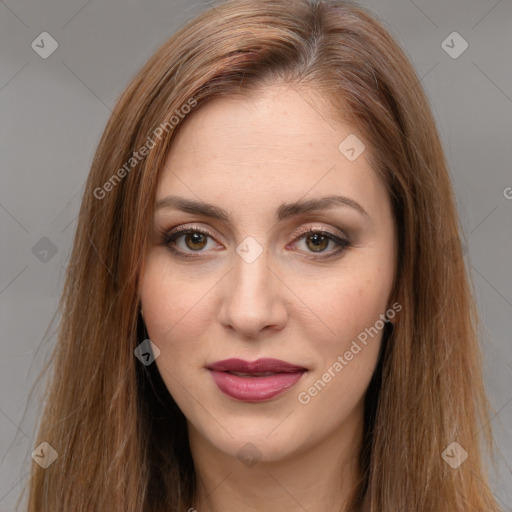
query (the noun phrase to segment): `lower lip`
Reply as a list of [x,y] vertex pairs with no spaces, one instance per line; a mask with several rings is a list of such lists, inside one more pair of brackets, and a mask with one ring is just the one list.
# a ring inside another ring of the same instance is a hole
[[227,395],[238,400],[256,402],[268,400],[282,393],[297,383],[305,372],[281,373],[263,377],[242,377],[225,372],[209,370],[215,382],[220,390]]

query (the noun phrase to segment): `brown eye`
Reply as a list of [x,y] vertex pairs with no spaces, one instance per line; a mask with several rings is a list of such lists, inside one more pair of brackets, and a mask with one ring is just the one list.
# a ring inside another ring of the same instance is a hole
[[310,234],[306,236],[306,245],[314,252],[323,252],[324,249],[327,248],[331,239],[326,236],[322,235],[318,233],[313,233],[315,234]]
[[[342,253],[350,244],[349,240],[340,237],[328,231],[310,229],[309,231],[301,233],[296,240],[295,244],[302,243],[305,245],[305,249],[301,249],[309,254],[314,253],[319,254],[318,258],[328,258]],[[326,250],[329,246],[330,242],[336,247],[330,251]]]
[[199,232],[192,232],[182,235],[184,238],[185,244],[190,250],[197,251],[202,249],[206,246],[207,240],[207,236]]
[[194,228],[181,228],[169,233],[167,232],[162,232],[162,244],[174,253],[180,255],[189,256],[193,253],[197,253],[198,257],[203,252],[208,252],[205,249],[208,245],[209,240],[213,240],[213,236],[206,231]]

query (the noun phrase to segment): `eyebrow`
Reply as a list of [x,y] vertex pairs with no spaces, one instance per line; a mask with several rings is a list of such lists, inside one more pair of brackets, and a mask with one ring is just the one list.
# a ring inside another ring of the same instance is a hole
[[[278,222],[288,218],[302,214],[341,206],[346,207],[350,207],[369,218],[368,214],[361,205],[349,197],[336,195],[289,203],[282,203],[276,210],[274,219]],[[230,216],[227,211],[217,206],[200,201],[182,198],[183,197],[169,195],[157,201],[155,205],[155,211],[164,208],[173,208],[187,213],[198,214],[230,223]]]

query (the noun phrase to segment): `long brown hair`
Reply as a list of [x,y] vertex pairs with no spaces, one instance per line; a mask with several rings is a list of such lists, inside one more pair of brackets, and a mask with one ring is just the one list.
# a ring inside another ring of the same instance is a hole
[[[244,94],[278,81],[311,90],[321,99],[327,122],[348,121],[368,140],[372,165],[386,183],[393,206],[399,241],[397,277],[391,298],[404,306],[391,333],[386,337],[377,370],[367,394],[365,429],[360,459],[361,479],[354,492],[350,511],[360,511],[365,493],[374,512],[478,512],[499,510],[488,484],[478,436],[483,435],[488,452],[493,452],[488,403],[482,379],[476,308],[462,250],[458,216],[443,150],[431,111],[418,78],[405,55],[380,22],[362,8],[340,0],[229,0],[210,8],[184,26],[155,53],[120,96],[97,149],[87,181],[60,307],[62,319],[52,362],[45,409],[38,430],[38,442],[46,441],[56,449],[59,458],[45,470],[33,463],[29,491],[29,512],[130,511],[185,511],[192,506],[196,485],[185,420],[153,365],[145,366],[134,355],[134,349],[145,338],[139,311],[139,283],[158,180],[171,142],[186,117],[216,97]],[[440,455],[454,441],[468,453],[467,459],[455,470]]]

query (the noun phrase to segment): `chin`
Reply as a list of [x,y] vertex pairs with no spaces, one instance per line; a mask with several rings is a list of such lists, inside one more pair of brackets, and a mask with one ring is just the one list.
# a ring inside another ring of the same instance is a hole
[[298,433],[282,428],[279,433],[275,430],[281,421],[273,417],[273,421],[262,421],[260,425],[252,423],[245,419],[238,422],[229,422],[230,428],[228,433],[220,428],[212,432],[201,430],[201,436],[218,450],[249,465],[255,461],[265,461],[269,462],[282,460],[292,455],[304,444]]

